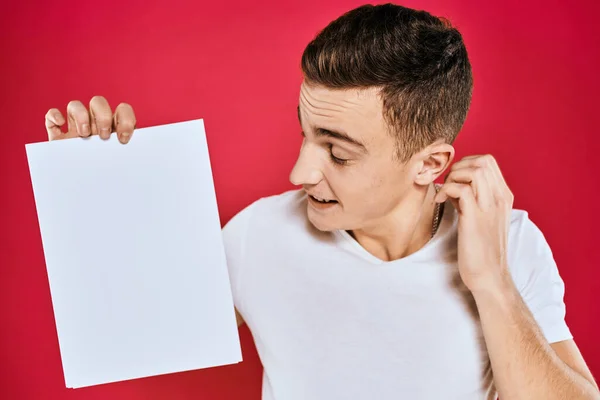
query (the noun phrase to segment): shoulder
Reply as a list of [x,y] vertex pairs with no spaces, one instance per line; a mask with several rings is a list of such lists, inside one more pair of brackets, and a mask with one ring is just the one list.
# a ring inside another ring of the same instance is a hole
[[510,270],[514,280],[521,291],[526,289],[533,281],[538,280],[542,276],[546,278],[550,281],[559,281],[558,269],[554,259],[553,253],[544,234],[538,226],[532,221],[528,212],[524,210],[514,209],[511,214],[511,219],[508,240],[508,261]]
[[284,225],[305,219],[306,203],[306,196],[303,190],[290,190],[280,194],[263,197],[255,201],[240,211],[227,223],[223,229],[225,233],[246,231],[251,228],[256,229],[263,227],[270,229],[280,227]]
[[531,219],[529,213],[525,210],[517,209],[513,209],[511,213],[508,242],[509,255],[518,256],[522,257],[524,253],[534,253],[549,250],[545,236],[540,229]]
[[261,198],[252,204],[259,214],[266,212],[270,214],[278,214],[295,213],[302,209],[305,205],[306,199],[306,195],[304,190],[290,190],[282,193]]
[[565,320],[566,309],[564,301],[565,284],[561,277],[551,249],[544,235],[540,229],[531,219],[526,211],[520,210],[514,210],[511,217],[508,247],[508,260],[511,276],[524,301],[533,315],[549,343],[573,339]]

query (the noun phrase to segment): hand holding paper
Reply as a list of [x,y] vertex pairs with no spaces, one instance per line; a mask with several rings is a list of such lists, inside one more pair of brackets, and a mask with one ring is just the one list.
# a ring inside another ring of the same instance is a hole
[[[114,115],[107,100],[101,96],[95,96],[91,99],[89,110],[79,101],[71,101],[67,107],[67,117],[65,118],[59,110],[55,108],[49,110],[46,115],[45,122],[49,140],[61,139],[79,137],[88,137],[92,135],[98,135],[103,139],[109,139],[111,132],[116,132],[120,142],[124,144],[128,143],[136,126],[136,117],[133,109],[128,103],[121,103],[116,107]],[[68,132],[62,132],[61,128],[65,125],[67,121]]]
[[[240,362],[241,352],[226,264],[203,121],[197,120],[137,130],[130,144],[123,145],[114,134],[106,140],[97,135],[84,139],[75,137],[76,130],[69,129],[71,139],[31,144],[26,146],[43,245],[66,383],[68,387],[78,387]],[[47,126],[58,136],[60,128],[47,122]]]

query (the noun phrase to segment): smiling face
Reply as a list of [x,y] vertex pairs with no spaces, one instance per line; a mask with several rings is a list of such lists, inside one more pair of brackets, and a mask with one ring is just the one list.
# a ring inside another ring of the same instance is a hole
[[[305,81],[301,86],[299,109],[299,118],[304,138],[298,159],[290,175],[290,181],[295,185],[301,185],[309,195],[308,204],[308,218],[317,229],[327,231],[339,229],[348,230],[366,229],[377,225],[390,216],[412,195],[418,190],[418,186],[430,184],[434,178],[423,176],[423,154],[417,154],[404,164],[396,158],[396,140],[383,117],[382,104],[377,88],[335,90],[309,84]],[[324,203],[314,198],[329,201]]]
[[292,183],[303,186],[308,193],[326,200],[336,200],[330,204],[309,199],[308,218],[320,230],[350,230],[360,243],[359,236],[377,241],[386,236],[391,243],[409,239],[419,226],[422,231],[428,222],[435,191],[432,183],[448,166],[454,155],[452,144],[463,125],[470,105],[473,83],[470,61],[460,32],[446,20],[422,11],[391,4],[365,5],[349,11],[328,24],[303,50],[301,65],[304,81],[301,87],[299,111],[304,138],[299,157],[290,177]]

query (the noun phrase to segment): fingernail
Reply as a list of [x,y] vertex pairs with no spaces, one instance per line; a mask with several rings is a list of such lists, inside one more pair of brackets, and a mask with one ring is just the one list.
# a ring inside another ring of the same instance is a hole
[[110,136],[110,130],[107,128],[102,128],[100,134],[103,139],[108,139]]
[[89,124],[85,123],[83,124],[82,125],[82,133],[85,135],[89,135],[90,131],[89,128]]
[[125,131],[123,133],[122,131],[122,135],[123,137],[127,137],[131,134],[129,132]]

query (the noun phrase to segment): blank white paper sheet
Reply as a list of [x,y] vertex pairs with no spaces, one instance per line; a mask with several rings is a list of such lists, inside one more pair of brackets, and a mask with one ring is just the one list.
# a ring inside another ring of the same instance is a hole
[[129,143],[123,146],[114,134],[106,141],[97,136],[27,144],[26,150],[40,228],[66,386],[75,388],[156,375],[236,363],[242,358],[203,121],[195,120],[135,130]]

